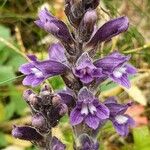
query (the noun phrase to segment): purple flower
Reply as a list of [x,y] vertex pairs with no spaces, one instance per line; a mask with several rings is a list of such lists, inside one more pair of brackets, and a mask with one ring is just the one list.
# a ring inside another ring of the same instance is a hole
[[94,129],[98,128],[99,125],[101,121],[108,118],[109,116],[109,110],[104,104],[100,103],[98,99],[94,97],[92,93],[85,87],[83,87],[79,92],[78,96],[78,100],[76,106],[72,111],[70,115],[70,119],[71,123],[73,126],[76,125],[81,124],[79,123],[83,122],[89,126],[89,127]]
[[19,126],[14,126],[13,130],[12,131],[12,135],[16,138],[22,139],[25,140],[34,141],[38,141],[43,139],[43,136],[39,133],[32,127],[28,126],[23,126],[17,127]]
[[134,122],[135,124],[134,120],[128,115],[124,113],[128,110],[127,109],[131,106],[131,103],[123,104],[118,104],[114,97],[112,97],[108,98],[105,102],[105,105],[109,108],[110,112],[110,118],[109,118],[112,122],[114,127],[118,133],[122,136],[127,136],[129,132],[129,128],[130,126],[134,126]]
[[38,15],[39,19],[35,21],[36,25],[37,25],[41,28],[52,34],[64,42],[67,42],[72,43],[72,38],[67,27],[65,23],[61,21],[56,18],[51,14],[49,13],[47,9],[43,9],[45,10],[41,10]]
[[51,143],[51,150],[65,150],[66,148],[65,144],[62,143],[62,142],[57,139],[59,138],[53,137]]
[[99,28],[95,34],[91,39],[87,45],[88,46],[96,46],[97,44],[107,40],[109,40],[113,37],[127,30],[129,25],[129,22],[127,17],[119,17],[121,18],[114,19],[107,22],[101,27]]
[[130,64],[126,63],[129,61],[130,57],[131,56],[126,56],[119,53],[119,52],[116,51],[107,56],[94,62],[94,65],[99,68],[102,68],[102,73],[106,75],[108,77],[113,81],[127,88],[130,88],[130,83],[128,77],[130,75],[134,75],[136,73],[136,69]]
[[73,71],[76,77],[78,77],[83,83],[87,84],[91,83],[94,79],[101,76],[102,75],[101,70],[102,72],[101,68],[97,68],[93,63],[91,58],[89,57],[88,52],[87,54],[86,52],[82,54],[77,61],[76,64],[75,69],[74,67]]
[[99,148],[99,143],[95,141],[90,137],[86,134],[82,134],[79,138],[80,142],[80,146],[79,150],[98,150]]
[[61,63],[54,60],[48,60],[42,61],[38,61],[35,56],[31,55],[33,56],[29,56],[29,58],[31,61],[31,62],[24,64],[20,66],[19,71],[23,73],[25,76],[26,74],[26,76],[23,81],[23,85],[31,85],[32,87],[36,86],[40,84],[45,80],[50,77],[53,76],[57,75],[62,74],[66,71],[68,67],[65,65]]

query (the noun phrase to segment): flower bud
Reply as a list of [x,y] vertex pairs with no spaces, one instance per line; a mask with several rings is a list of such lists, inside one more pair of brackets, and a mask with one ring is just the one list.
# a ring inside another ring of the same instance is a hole
[[42,105],[51,105],[52,95],[52,93],[51,95],[49,91],[44,91],[40,93],[40,94],[42,101]]
[[79,30],[79,36],[78,36],[80,40],[80,41],[85,42],[87,42],[90,38],[93,32],[95,23],[96,23],[97,17],[96,11],[94,10],[90,10],[86,12],[81,22]]
[[65,150],[66,149],[66,145],[61,142],[58,138],[54,137],[52,137],[51,145],[51,149],[54,150]]
[[46,123],[45,119],[42,114],[39,113],[35,115],[32,117],[32,125],[37,128],[40,128]]
[[28,104],[31,98],[32,100],[32,97],[36,95],[31,89],[27,89],[29,90],[24,91],[23,96],[24,99]]
[[46,120],[42,114],[40,113],[35,114],[32,118],[32,124],[35,128],[39,129],[40,132],[48,132],[47,124]]
[[66,104],[62,104],[61,107],[60,111],[59,112],[60,115],[63,116],[68,112],[68,108]]
[[57,106],[57,105],[61,104],[61,97],[59,95],[55,95],[52,99],[52,104],[53,106]]
[[22,139],[23,140],[34,141],[38,141],[43,139],[43,136],[39,133],[32,127],[28,126],[19,126],[21,127],[14,126],[12,131],[12,135],[16,138]]
[[31,100],[30,99],[30,104],[33,109],[35,110],[39,110],[41,107],[41,103],[42,99],[38,96],[33,96]]

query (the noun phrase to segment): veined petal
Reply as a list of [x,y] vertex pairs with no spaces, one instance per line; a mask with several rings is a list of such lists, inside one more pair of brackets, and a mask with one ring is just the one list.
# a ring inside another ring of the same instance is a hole
[[81,78],[80,79],[83,83],[87,84],[91,83],[94,79],[89,75],[87,75],[89,74],[85,75]]
[[22,85],[28,85],[28,86],[33,84],[31,83],[35,80],[36,76],[33,74],[29,74],[31,75],[28,75],[24,78],[22,83],[24,84]]
[[83,121],[83,115],[81,115],[81,109],[79,109],[75,107],[71,112],[70,115],[70,121],[73,126],[79,124]]
[[42,78],[35,78],[32,83],[32,87],[38,86],[40,84],[44,81],[44,77]]
[[67,42],[71,43],[73,41],[69,31],[65,23],[60,20],[59,20],[53,16],[53,15],[48,12],[48,10],[44,9],[45,10],[41,10],[38,15],[39,18],[35,22],[37,25],[46,31],[52,34],[63,41],[63,42]]
[[104,105],[105,104],[100,103],[96,98],[93,103],[93,104],[96,108],[96,113],[95,113],[98,118],[102,120],[107,119],[109,118],[110,112],[108,108]]
[[117,78],[113,75],[108,76],[112,79],[111,80],[127,88],[130,88],[131,87],[130,83],[130,79],[129,81],[127,74],[123,74],[120,78]]
[[128,128],[127,124],[119,124],[116,122],[113,123],[115,130],[116,128],[117,133],[121,135],[122,136],[127,136],[129,132],[129,128]]
[[127,110],[132,104],[130,103],[125,104],[121,104],[117,103],[116,99],[114,98],[116,97],[109,97],[104,103],[107,107],[109,109],[110,113],[111,116],[115,116],[119,114],[120,115],[124,114]]
[[100,68],[96,68],[98,69],[93,69],[92,74],[93,77],[101,77],[102,75],[102,69]]
[[129,127],[133,127],[135,124],[134,120],[129,116],[127,115],[122,116],[126,118],[126,122],[125,119],[123,124],[123,120],[121,123],[119,120],[119,122],[116,120],[112,120],[113,122],[114,127],[118,133],[122,136],[127,136],[129,132]]
[[97,129],[99,125],[100,120],[96,115],[92,115],[91,114],[87,115],[87,117],[85,118],[85,122],[90,128]]

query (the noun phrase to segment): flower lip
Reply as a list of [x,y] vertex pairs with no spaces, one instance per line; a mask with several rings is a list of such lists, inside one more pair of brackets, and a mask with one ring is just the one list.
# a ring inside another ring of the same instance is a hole
[[81,81],[82,82],[85,84],[89,84],[90,83],[97,77],[101,76],[102,73],[100,68],[98,68],[94,65],[92,60],[88,54],[87,52],[84,52],[79,58],[76,63],[76,67],[72,69],[74,70],[73,71],[76,77],[78,77]]

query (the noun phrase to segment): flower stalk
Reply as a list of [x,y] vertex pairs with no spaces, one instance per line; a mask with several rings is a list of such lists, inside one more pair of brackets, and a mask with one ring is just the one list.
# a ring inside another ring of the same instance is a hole
[[20,66],[19,71],[23,73],[26,76],[23,81],[23,85],[35,87],[40,85],[50,77],[60,75],[64,81],[65,85],[64,89],[58,91],[54,91],[45,83],[38,94],[30,90],[25,91],[23,95],[32,112],[32,121],[31,126],[21,126],[19,127],[15,126],[12,132],[14,137],[30,141],[42,149],[47,150],[62,150],[66,149],[66,145],[61,142],[52,132],[52,128],[56,127],[59,123],[60,119],[66,114],[68,115],[73,131],[74,136],[73,147],[76,150],[98,150],[100,146],[97,136],[102,127],[109,121],[111,121],[117,133],[123,136],[127,136],[129,132],[129,127],[133,127],[134,123],[133,119],[124,112],[132,105],[132,103],[122,104],[118,103],[115,97],[111,97],[102,102],[98,97],[97,90],[100,84],[104,81],[109,80],[127,88],[130,88],[129,75],[133,75],[136,73],[136,69],[129,63],[130,56],[125,56],[118,51],[114,51],[106,56],[101,58],[95,59],[96,52],[99,46],[102,42],[110,40],[115,36],[127,30],[129,25],[128,18],[124,16],[111,20],[107,22],[98,29],[96,22],[97,20],[96,8],[99,4],[99,0],[65,0],[65,12],[72,27],[71,34],[66,24],[55,17],[46,9],[41,10],[38,15],[38,19],[34,22],[39,27],[52,35],[60,41],[51,45],[48,50],[49,58],[46,60],[40,61],[33,55],[28,55],[29,62]]

